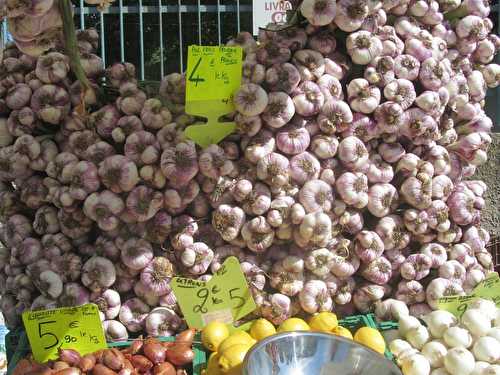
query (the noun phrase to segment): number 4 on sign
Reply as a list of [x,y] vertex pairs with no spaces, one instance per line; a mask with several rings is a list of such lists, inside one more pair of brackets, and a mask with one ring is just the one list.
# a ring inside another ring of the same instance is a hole
[[186,113],[206,118],[207,122],[203,124],[194,124],[184,129],[184,135],[204,148],[212,144],[217,144],[234,131],[236,127],[235,122],[219,122],[219,118],[234,111],[233,96],[241,84],[242,66],[242,51],[241,47],[197,46],[189,46],[188,54],[185,107]]

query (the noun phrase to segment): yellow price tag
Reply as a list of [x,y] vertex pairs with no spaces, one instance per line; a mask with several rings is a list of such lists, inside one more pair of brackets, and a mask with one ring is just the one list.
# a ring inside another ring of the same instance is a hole
[[242,47],[208,46],[190,46],[188,50],[188,60],[186,76],[186,104],[185,109],[187,113],[207,118],[207,124],[195,124],[185,128],[185,135],[201,146],[206,147],[211,144],[216,144],[233,132],[236,126],[235,122],[219,123],[220,117],[234,111],[233,96],[240,86],[242,73]]
[[469,304],[478,298],[473,295],[467,295],[465,296],[454,296],[444,297],[439,299],[438,304],[439,309],[447,311],[460,318],[467,309]]
[[253,299],[240,265],[236,257],[228,257],[219,269],[208,282],[179,277],[173,278],[170,284],[186,320],[190,328],[201,329],[211,321],[215,320],[229,324],[242,318],[256,309],[256,305]]
[[493,300],[498,307],[500,307],[500,278],[498,273],[490,273],[485,279],[476,286],[470,295],[460,296],[452,296],[440,298],[438,304],[439,309],[448,311],[456,316],[460,318],[472,302],[480,298]]
[[47,361],[58,357],[58,348],[64,348],[73,349],[77,351],[82,355],[88,354],[107,347],[105,336],[103,330],[98,308],[95,304],[87,304],[81,306],[38,311],[24,312],[22,317],[34,358],[38,362],[43,363]]
[[500,306],[500,278],[498,273],[490,273],[474,290],[474,294],[479,297],[486,299],[490,299],[494,301],[499,308]]

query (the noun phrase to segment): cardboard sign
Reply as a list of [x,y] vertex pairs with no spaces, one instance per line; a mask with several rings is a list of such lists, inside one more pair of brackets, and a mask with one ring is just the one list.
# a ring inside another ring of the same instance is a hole
[[461,317],[471,303],[477,299],[480,298],[492,300],[496,303],[497,307],[500,307],[500,278],[498,273],[490,273],[483,281],[476,286],[470,295],[460,296],[452,296],[440,298],[438,304],[439,309],[448,311],[459,318]]
[[22,317],[34,358],[38,362],[43,363],[51,359],[56,359],[58,356],[58,348],[64,348],[73,349],[77,351],[82,355],[88,354],[107,347],[106,341],[99,313],[98,307],[94,304],[87,304],[82,306],[38,311],[24,312]]
[[190,46],[188,50],[188,60],[186,76],[186,113],[207,118],[207,124],[194,124],[185,129],[185,135],[202,147],[206,147],[211,144],[216,144],[233,132],[236,126],[235,122],[219,123],[220,117],[234,111],[233,98],[235,91],[241,86],[242,68],[242,47],[208,46]]
[[271,23],[279,25],[281,24],[285,24],[287,19],[287,11],[292,10],[292,5],[290,1],[282,0],[253,0],[253,35],[258,35],[259,28],[266,28]]
[[247,282],[236,257],[228,257],[217,272],[213,275],[212,279],[206,282],[180,277],[174,277],[170,284],[187,322],[190,328],[195,328],[200,329],[210,322],[214,320],[229,324],[242,318],[256,309],[256,305],[248,288]]

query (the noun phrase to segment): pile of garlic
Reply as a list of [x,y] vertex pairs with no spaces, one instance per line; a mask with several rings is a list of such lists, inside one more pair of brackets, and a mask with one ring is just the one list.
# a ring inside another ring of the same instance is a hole
[[394,355],[398,364],[402,369],[404,375],[500,375],[500,310],[492,300],[478,299],[471,304],[459,319],[449,312],[441,310],[434,311],[422,317],[425,325],[415,317],[408,315],[400,315],[399,320],[399,338],[394,340],[389,344],[389,348]]

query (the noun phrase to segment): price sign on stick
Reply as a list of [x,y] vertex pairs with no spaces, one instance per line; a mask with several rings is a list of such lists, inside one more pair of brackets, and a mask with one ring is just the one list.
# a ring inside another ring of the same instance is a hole
[[34,358],[38,362],[43,363],[51,359],[56,359],[58,355],[58,349],[61,348],[73,349],[84,355],[107,347],[98,308],[95,304],[87,304],[77,307],[61,308],[49,310],[33,311],[23,313],[22,317]]
[[439,309],[448,311],[460,318],[472,302],[479,298],[488,299],[494,301],[498,308],[500,305],[500,278],[498,273],[490,273],[486,278],[475,287],[471,294],[463,296],[452,296],[440,298],[438,302]]
[[170,285],[174,293],[189,326],[189,327],[201,329],[211,321],[215,320],[229,324],[245,316],[255,310],[256,306],[251,294],[237,258],[230,256],[208,282],[179,277],[173,278]]
[[220,117],[234,111],[233,96],[236,90],[240,87],[242,72],[242,47],[208,46],[190,46],[188,50],[188,60],[186,76],[186,104],[185,109],[187,113],[207,118],[207,124],[195,124],[186,128],[184,132],[186,136],[202,147],[206,147],[211,144],[216,144],[233,132],[236,126],[235,122],[219,122]]

